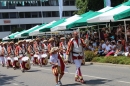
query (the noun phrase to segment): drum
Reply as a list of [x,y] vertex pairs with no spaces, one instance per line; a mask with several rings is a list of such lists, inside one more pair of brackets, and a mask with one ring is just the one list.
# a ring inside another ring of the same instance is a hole
[[37,64],[38,65],[39,64],[38,59],[39,55],[37,55],[35,54],[33,58],[33,64]]
[[22,61],[23,70],[29,70],[31,68],[30,63],[29,57],[24,57],[21,59]]
[[42,65],[47,65],[48,63],[48,57],[47,59],[48,55],[47,54],[43,54],[42,53],[41,58]]
[[20,68],[20,64],[18,60],[18,57],[14,57],[14,59],[13,63],[15,67],[16,68]]
[[7,57],[7,68],[12,67],[12,65],[11,58],[9,57]]

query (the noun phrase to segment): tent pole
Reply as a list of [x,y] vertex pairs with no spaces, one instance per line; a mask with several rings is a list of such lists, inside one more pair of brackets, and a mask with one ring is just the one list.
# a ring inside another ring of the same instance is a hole
[[80,28],[78,26],[79,38],[80,36]]
[[124,20],[125,31],[125,35],[126,41],[127,43],[127,39],[126,28],[126,21]]
[[100,40],[100,32],[99,23],[98,26],[99,38]]

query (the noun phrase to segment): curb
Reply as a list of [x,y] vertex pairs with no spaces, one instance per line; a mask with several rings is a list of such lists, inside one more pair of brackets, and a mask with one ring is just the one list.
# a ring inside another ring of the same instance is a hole
[[96,65],[104,65],[111,66],[115,66],[126,67],[130,67],[130,65],[125,65],[117,64],[105,63],[92,62],[85,62],[85,64]]

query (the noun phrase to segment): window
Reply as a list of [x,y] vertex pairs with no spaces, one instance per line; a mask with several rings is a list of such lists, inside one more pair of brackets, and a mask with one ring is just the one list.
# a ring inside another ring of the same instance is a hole
[[18,25],[11,25],[11,30],[13,30],[13,29],[18,27]]
[[31,4],[27,1],[28,2],[24,2],[24,6],[30,6]]
[[20,12],[20,14],[18,11],[18,19],[20,17],[21,18],[25,18],[25,16],[24,12]]
[[4,31],[10,31],[10,25],[4,25],[3,27]]
[[71,11],[70,14],[72,16],[73,16],[75,11]]
[[59,12],[57,11],[53,11],[52,13],[52,17],[59,17]]
[[75,1],[74,0],[70,0],[70,5],[73,6],[75,5]]
[[4,19],[10,18],[9,17],[9,13],[2,13],[3,20]]
[[0,13],[0,19],[2,19],[2,13]]
[[29,29],[33,26],[31,24],[26,24],[26,29]]
[[10,18],[17,18],[17,13],[16,12],[13,12],[9,13]]
[[37,18],[38,16],[38,12],[31,12],[32,18]]
[[48,11],[44,12],[43,13],[43,17],[51,17],[52,16],[50,11],[46,12]]
[[25,18],[31,18],[31,13],[29,12],[25,12]]
[[45,6],[51,6],[49,2],[50,1],[45,1]]
[[41,15],[41,12],[38,12],[39,17],[43,17]]
[[19,2],[15,5],[20,6],[22,6],[22,4],[23,3]]
[[69,0],[64,0],[64,6],[69,6]]
[[0,26],[0,32],[4,31],[3,30],[3,26]]
[[33,6],[38,6],[38,4],[33,2],[31,2],[30,5]]
[[24,29],[26,29],[26,25],[25,24],[21,24],[20,27]]
[[70,16],[70,11],[64,11],[63,14],[65,17],[68,16]]

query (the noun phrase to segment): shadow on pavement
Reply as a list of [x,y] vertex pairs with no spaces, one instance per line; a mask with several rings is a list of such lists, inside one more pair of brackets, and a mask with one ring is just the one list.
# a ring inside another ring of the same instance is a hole
[[27,70],[29,71],[25,71],[28,72],[37,72],[42,70]]
[[104,84],[108,82],[111,82],[112,80],[100,79],[97,79],[93,80],[85,81],[86,85],[97,85]]
[[0,86],[4,86],[12,83],[9,81],[11,81],[15,78],[19,76],[10,76],[4,75],[0,75]]
[[74,84],[70,84],[62,85],[63,86],[81,86],[81,84],[79,83],[72,83]]

